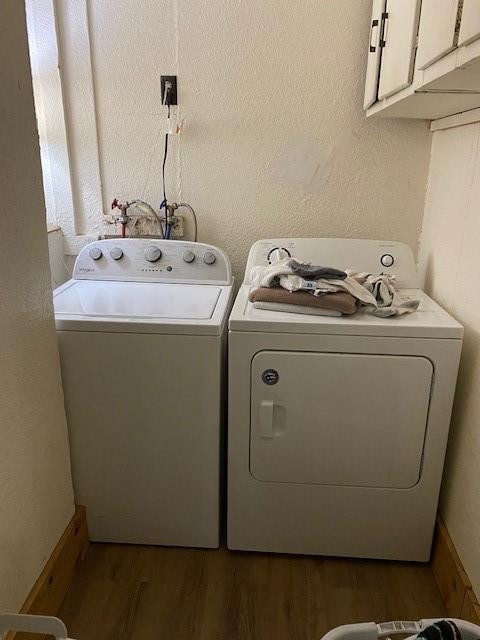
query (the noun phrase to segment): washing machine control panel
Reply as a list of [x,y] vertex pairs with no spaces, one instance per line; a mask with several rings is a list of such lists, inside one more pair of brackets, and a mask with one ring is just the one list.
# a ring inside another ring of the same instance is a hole
[[84,247],[78,256],[74,267],[73,278],[78,279],[167,282],[225,284],[231,284],[232,280],[230,261],[222,250],[214,246],[201,243],[151,239],[120,238],[96,241]]
[[387,273],[397,276],[398,287],[413,288],[418,287],[415,260],[412,252],[409,246],[401,242],[368,240],[325,238],[276,238],[257,241],[252,247],[249,254],[245,275],[244,282],[249,285],[251,269],[256,266],[267,266],[285,258],[292,257],[313,264],[376,274]]

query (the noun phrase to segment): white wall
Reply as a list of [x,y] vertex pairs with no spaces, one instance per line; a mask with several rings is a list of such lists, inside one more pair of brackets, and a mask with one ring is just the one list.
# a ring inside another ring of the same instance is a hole
[[2,87],[0,94],[0,187],[3,217],[0,238],[0,271],[1,275],[0,316],[1,353],[0,366],[0,611],[14,611],[20,608],[74,511],[66,426],[53,318],[44,206],[38,140],[34,111],[23,3],[16,0],[3,0],[0,4],[0,22],[2,29],[0,56]]
[[47,225],[49,259],[52,289],[54,289],[68,280],[70,276],[68,268],[66,264],[64,253],[64,248],[63,233],[59,227],[51,225]]
[[480,381],[480,300],[479,296],[480,270],[480,123],[434,133],[433,139],[420,258],[420,268],[425,277],[427,290],[465,326],[465,338],[453,416],[441,504],[441,513],[478,596],[480,596],[480,475],[480,396],[478,392]]
[[144,197],[157,207],[161,199],[160,177],[165,109],[160,104],[159,77],[162,72],[178,74],[180,109],[188,124],[180,139],[171,142],[167,193],[172,200],[187,200],[198,210],[201,240],[221,245],[232,257],[237,276],[243,268],[248,248],[257,238],[282,235],[392,238],[407,242],[416,250],[422,215],[430,142],[426,122],[366,119],[361,109],[371,0],[308,0],[295,4],[273,0],[195,0],[81,0],[57,2],[61,65],[71,153],[77,234],[102,233],[102,210],[106,212],[113,197],[127,198]]

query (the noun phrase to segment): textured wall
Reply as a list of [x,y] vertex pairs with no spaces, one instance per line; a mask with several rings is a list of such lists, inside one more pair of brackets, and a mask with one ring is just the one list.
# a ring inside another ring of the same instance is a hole
[[[284,235],[392,238],[407,242],[416,250],[423,208],[430,139],[425,122],[366,119],[361,109],[371,2],[367,0],[308,0],[295,4],[274,0],[234,2],[227,0],[143,0],[140,4],[126,0],[87,0],[89,30],[104,210],[114,196],[129,198],[143,196],[157,206],[161,198],[160,174],[163,145],[161,130],[165,113],[160,104],[159,75],[164,72],[178,74],[180,109],[188,124],[180,139],[172,141],[168,175],[169,198],[187,200],[196,207],[200,220],[200,240],[220,245],[232,256],[237,276],[244,265],[249,245],[259,237]],[[76,56],[67,38],[63,40],[63,59],[67,77],[75,77]],[[101,229],[101,220],[91,221],[86,233]]]
[[64,253],[64,249],[63,234],[60,228],[47,225],[48,233],[48,244],[50,263],[50,268],[52,288],[54,289],[68,280],[70,276],[66,264]]
[[34,112],[23,3],[16,0],[3,0],[0,4],[0,22],[2,29],[0,56],[2,87],[0,94],[0,189],[5,220],[0,235],[0,271],[2,279],[0,301],[0,334],[2,338],[0,361],[0,612],[19,609],[73,513],[73,503],[66,426],[53,318],[44,206],[38,142]]
[[480,380],[480,302],[478,294],[480,278],[480,256],[478,243],[480,235],[480,123],[437,132],[433,139],[420,258],[420,266],[425,278],[427,290],[465,326],[465,338],[453,416],[441,505],[441,511],[453,540],[478,595],[480,595],[480,540],[479,533],[480,511],[480,397],[478,391]]

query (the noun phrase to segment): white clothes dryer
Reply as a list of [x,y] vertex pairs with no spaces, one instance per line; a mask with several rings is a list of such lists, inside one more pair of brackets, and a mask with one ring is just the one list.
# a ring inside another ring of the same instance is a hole
[[[344,239],[278,239],[257,241],[251,248],[244,280],[234,304],[229,323],[228,526],[228,546],[232,549],[421,561],[429,559],[464,328],[418,288],[414,258],[408,246],[397,242]],[[368,272],[397,274],[401,296],[421,299],[420,309],[411,315],[382,319],[363,311],[344,317],[316,316],[256,309],[248,300],[251,267],[290,255],[314,264]]]
[[206,547],[217,547],[219,543],[219,506],[226,326],[232,295],[232,279],[229,259],[219,248],[199,243],[136,239],[115,239],[95,242],[84,248],[77,258],[72,279],[54,291],[54,305],[71,450],[72,468],[76,501],[86,506],[91,540],[99,541]]

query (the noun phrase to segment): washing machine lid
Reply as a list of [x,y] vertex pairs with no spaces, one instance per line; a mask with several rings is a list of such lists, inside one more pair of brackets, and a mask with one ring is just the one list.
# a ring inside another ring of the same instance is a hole
[[232,287],[226,286],[148,282],[129,282],[73,279],[54,291],[54,309],[57,329],[66,330],[162,333],[174,333],[219,334],[223,324]]
[[416,312],[395,318],[378,318],[362,310],[350,316],[335,317],[327,316],[314,316],[256,309],[248,300],[248,294],[251,288],[251,284],[243,284],[238,294],[229,321],[230,331],[248,331],[278,333],[290,333],[397,337],[442,338],[462,339],[463,327],[425,293],[419,289],[400,289],[401,297],[420,299],[420,306]]

